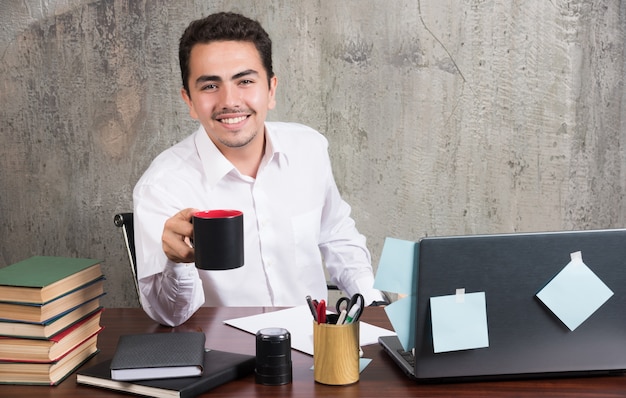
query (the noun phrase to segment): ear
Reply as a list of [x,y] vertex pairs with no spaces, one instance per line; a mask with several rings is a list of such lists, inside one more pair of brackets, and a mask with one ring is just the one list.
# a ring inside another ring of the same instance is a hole
[[185,89],[185,87],[181,88],[181,95],[186,104],[188,105],[189,109],[190,116],[194,119],[198,120],[198,116],[194,108],[193,103],[188,93]]
[[276,104],[275,96],[278,82],[276,76],[275,76],[270,79],[270,83],[268,95],[268,110],[271,110],[275,108]]

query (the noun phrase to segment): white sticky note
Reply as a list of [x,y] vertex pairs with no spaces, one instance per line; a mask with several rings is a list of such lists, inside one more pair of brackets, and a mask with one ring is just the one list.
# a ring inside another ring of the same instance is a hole
[[610,288],[583,262],[581,252],[570,253],[571,261],[536,295],[572,332],[576,329],[604,304],[613,294]]
[[459,289],[456,294],[430,298],[433,340],[435,353],[482,348],[489,347],[485,292],[465,293],[463,289]]

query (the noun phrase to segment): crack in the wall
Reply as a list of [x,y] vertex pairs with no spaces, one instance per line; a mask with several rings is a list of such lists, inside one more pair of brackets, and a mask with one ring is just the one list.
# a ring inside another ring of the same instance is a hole
[[434,40],[438,43],[448,56],[454,67],[458,72],[464,83],[467,84],[471,91],[476,95],[472,87],[467,80],[464,75],[451,53],[446,46],[428,26],[424,20],[421,8],[421,0],[418,0],[417,4],[418,6],[418,12],[420,21],[425,30],[429,33]]

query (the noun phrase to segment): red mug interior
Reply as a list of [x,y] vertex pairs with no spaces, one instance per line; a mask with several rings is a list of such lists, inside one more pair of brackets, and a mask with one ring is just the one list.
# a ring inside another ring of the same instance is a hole
[[219,218],[231,218],[236,217],[242,215],[242,212],[238,210],[229,210],[219,209],[217,210],[208,210],[195,212],[193,215],[195,217],[204,219]]

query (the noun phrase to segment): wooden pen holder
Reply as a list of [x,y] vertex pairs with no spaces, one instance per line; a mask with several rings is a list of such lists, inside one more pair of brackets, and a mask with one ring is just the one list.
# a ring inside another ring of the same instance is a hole
[[330,385],[347,385],[359,381],[359,321],[353,323],[340,325],[321,323],[314,322],[313,329],[314,355],[314,380],[319,383]]

